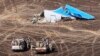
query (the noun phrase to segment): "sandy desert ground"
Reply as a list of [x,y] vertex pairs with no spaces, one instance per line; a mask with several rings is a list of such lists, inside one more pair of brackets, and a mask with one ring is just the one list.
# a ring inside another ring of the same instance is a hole
[[[98,0],[64,0],[30,0],[0,0],[0,56],[100,56],[100,24],[99,26],[100,20],[100,1]],[[53,9],[57,8],[66,4],[67,3],[68,3],[76,7],[93,15],[96,17],[95,20],[85,21],[87,20],[82,20],[64,21],[58,22],[54,24],[50,23],[44,24],[32,24],[31,19],[32,19],[34,14],[40,13],[45,9]],[[40,40],[38,39],[47,37],[51,39],[53,41],[56,48],[56,52],[54,52],[47,54],[34,54],[33,50],[30,49],[30,50],[23,52],[13,52],[11,49],[11,42],[13,38],[17,38],[19,37],[28,37],[32,40],[32,44],[34,44],[36,40]]]

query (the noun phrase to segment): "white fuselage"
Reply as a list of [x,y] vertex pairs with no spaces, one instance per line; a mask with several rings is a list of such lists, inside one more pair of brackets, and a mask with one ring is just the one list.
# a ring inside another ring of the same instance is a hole
[[25,49],[21,46],[12,46],[12,50],[22,50]]

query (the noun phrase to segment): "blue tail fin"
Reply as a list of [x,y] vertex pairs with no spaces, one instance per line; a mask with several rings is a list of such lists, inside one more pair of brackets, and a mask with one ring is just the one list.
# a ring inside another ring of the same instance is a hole
[[66,5],[67,10],[71,13],[73,13],[73,16],[83,19],[89,20],[93,20],[95,17],[94,16],[82,11],[76,8],[69,5]]

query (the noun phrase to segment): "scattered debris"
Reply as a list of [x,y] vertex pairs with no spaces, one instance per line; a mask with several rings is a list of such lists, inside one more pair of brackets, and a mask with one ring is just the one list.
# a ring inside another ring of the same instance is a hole
[[[70,5],[66,5],[63,7],[61,7],[55,10],[43,10],[45,11],[41,14],[45,16],[41,19],[43,20],[37,19],[39,18],[34,17],[32,22],[35,23],[55,23],[61,20],[62,20],[62,18],[65,20],[69,20],[69,19],[73,20],[77,19],[84,20],[93,20],[95,17],[91,15],[76,8]],[[41,16],[39,15],[38,15],[39,17]]]
[[36,46],[34,51],[36,52],[34,53],[45,53],[52,52],[54,48],[53,49],[53,44],[48,40],[50,39],[44,38],[43,37],[42,41],[38,41],[36,42]]
[[28,37],[27,39],[23,38],[16,38],[18,39],[13,39],[11,43],[11,47],[12,45],[11,49],[14,51],[21,51],[28,50],[30,47],[30,39]]

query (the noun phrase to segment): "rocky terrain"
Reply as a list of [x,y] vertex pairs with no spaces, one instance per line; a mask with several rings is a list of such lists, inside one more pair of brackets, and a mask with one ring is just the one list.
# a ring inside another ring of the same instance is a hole
[[[0,56],[100,56],[100,24],[99,26],[100,20],[100,4],[100,0],[0,0]],[[67,3],[73,5],[73,6],[78,8],[91,14],[95,16],[96,17],[95,20],[82,20],[64,21],[58,22],[54,24],[50,23],[44,24],[32,24],[31,20],[35,14],[41,13],[44,9],[55,9],[61,6],[63,6]],[[29,37],[34,45],[35,41],[41,39],[39,38],[43,38],[47,37],[51,39],[55,44],[54,44],[56,48],[56,52],[54,52],[47,54],[34,54],[34,50],[30,49],[30,50],[23,52],[13,52],[11,49],[11,43],[12,39],[17,38],[20,37]]]

